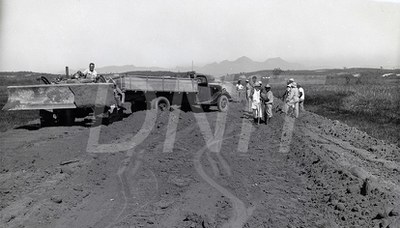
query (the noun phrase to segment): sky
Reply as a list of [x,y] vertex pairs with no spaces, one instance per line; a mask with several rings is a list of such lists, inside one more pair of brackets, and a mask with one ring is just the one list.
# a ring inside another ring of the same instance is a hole
[[264,61],[269,58],[280,57],[287,61],[299,63],[311,68],[316,67],[353,67],[360,66],[393,68],[400,67],[400,1],[342,0],[178,0],[0,0],[0,71],[13,71],[62,72],[65,66],[75,69],[86,68],[89,62],[95,62],[98,67],[116,65],[154,66],[168,68],[191,65],[192,61],[199,66],[209,63],[236,59],[242,56],[246,56],[256,61]]

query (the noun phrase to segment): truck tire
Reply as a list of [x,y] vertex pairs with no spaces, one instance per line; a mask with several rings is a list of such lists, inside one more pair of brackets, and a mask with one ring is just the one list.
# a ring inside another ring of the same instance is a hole
[[229,100],[227,96],[225,95],[221,95],[218,99],[217,104],[218,110],[222,112],[226,112],[228,109]]
[[108,112],[106,116],[108,117],[102,119],[107,121],[105,123],[104,121],[102,122],[106,125],[108,125],[114,122],[119,121],[123,119],[123,109],[121,108],[119,109],[115,108],[111,111],[110,109]]
[[140,102],[134,101],[136,102],[131,102],[131,106],[130,108],[132,113],[139,111],[145,110],[149,108],[147,108],[147,103],[145,102]]
[[158,97],[153,100],[152,100],[151,104],[151,108],[158,111],[169,111],[170,109],[170,104],[169,100],[165,97]]
[[204,112],[209,112],[210,110],[210,105],[201,105],[201,109],[202,108]]
[[45,127],[54,125],[54,122],[53,113],[45,110],[40,110],[39,113],[40,117],[40,121],[41,127]]
[[71,126],[75,123],[75,119],[74,110],[72,109],[66,109],[61,111],[60,110],[59,116],[59,120],[61,121],[58,123],[64,126]]

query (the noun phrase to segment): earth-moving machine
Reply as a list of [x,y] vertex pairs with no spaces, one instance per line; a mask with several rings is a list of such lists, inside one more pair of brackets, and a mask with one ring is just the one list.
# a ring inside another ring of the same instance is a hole
[[68,125],[74,124],[75,118],[82,118],[92,114],[101,116],[105,122],[115,117],[120,117],[126,104],[130,103],[130,106],[133,112],[140,109],[156,109],[162,111],[170,110],[171,105],[178,105],[182,107],[189,107],[193,105],[199,105],[206,111],[212,106],[216,106],[219,111],[227,111],[229,102],[232,100],[228,92],[218,84],[209,82],[210,76],[188,72],[186,77],[156,76],[128,74],[113,75],[107,76],[100,76],[98,82],[80,83],[79,80],[62,80],[51,82],[45,78],[41,80],[46,84],[22,86],[8,86],[8,101],[2,110],[39,110],[42,125],[51,125],[55,124]]

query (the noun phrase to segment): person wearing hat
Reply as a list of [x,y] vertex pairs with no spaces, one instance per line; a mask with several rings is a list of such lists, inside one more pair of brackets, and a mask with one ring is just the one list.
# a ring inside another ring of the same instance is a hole
[[244,87],[241,82],[241,80],[238,80],[238,81],[236,85],[237,94],[238,98],[238,101],[242,104],[243,97]]
[[292,114],[293,112],[295,118],[298,118],[299,114],[299,90],[298,90],[296,82],[293,82],[289,85],[291,85],[291,87],[290,91],[286,100],[286,102],[288,106],[292,111]]
[[271,87],[268,83],[264,88],[261,94],[261,95],[263,106],[264,123],[267,124],[268,124],[273,115],[272,114],[273,98],[273,94],[271,90]]
[[244,110],[250,113],[252,113],[251,103],[252,103],[251,99],[251,95],[253,90],[253,88],[250,83],[249,80],[246,80],[246,87],[245,85],[246,93],[247,106],[246,109],[248,110]]
[[262,117],[261,97],[261,86],[257,81],[254,85],[254,90],[252,94],[252,107],[253,113],[254,123],[259,124]]
[[257,80],[257,76],[256,75],[252,75],[251,78],[251,82],[250,83],[254,86],[256,84]]
[[303,112],[304,110],[304,105],[305,95],[303,87],[299,84],[297,84],[297,87],[299,91],[299,111]]
[[285,91],[281,98],[283,102],[282,112],[286,114],[288,113],[288,107],[289,109],[288,102],[288,97],[290,93],[291,89],[291,84],[292,82],[288,83],[290,82],[288,80],[286,89]]

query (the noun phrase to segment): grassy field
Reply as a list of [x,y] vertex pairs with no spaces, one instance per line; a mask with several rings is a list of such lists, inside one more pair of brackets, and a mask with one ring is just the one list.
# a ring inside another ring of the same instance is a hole
[[[350,85],[343,84],[319,85],[303,83],[303,87],[306,95],[305,105],[305,109],[326,117],[344,122],[350,126],[355,127],[366,132],[372,136],[395,144],[400,145],[400,80],[389,80],[382,82],[380,78],[380,83],[348,84]],[[282,95],[285,87],[276,85],[273,91],[275,95]]]

